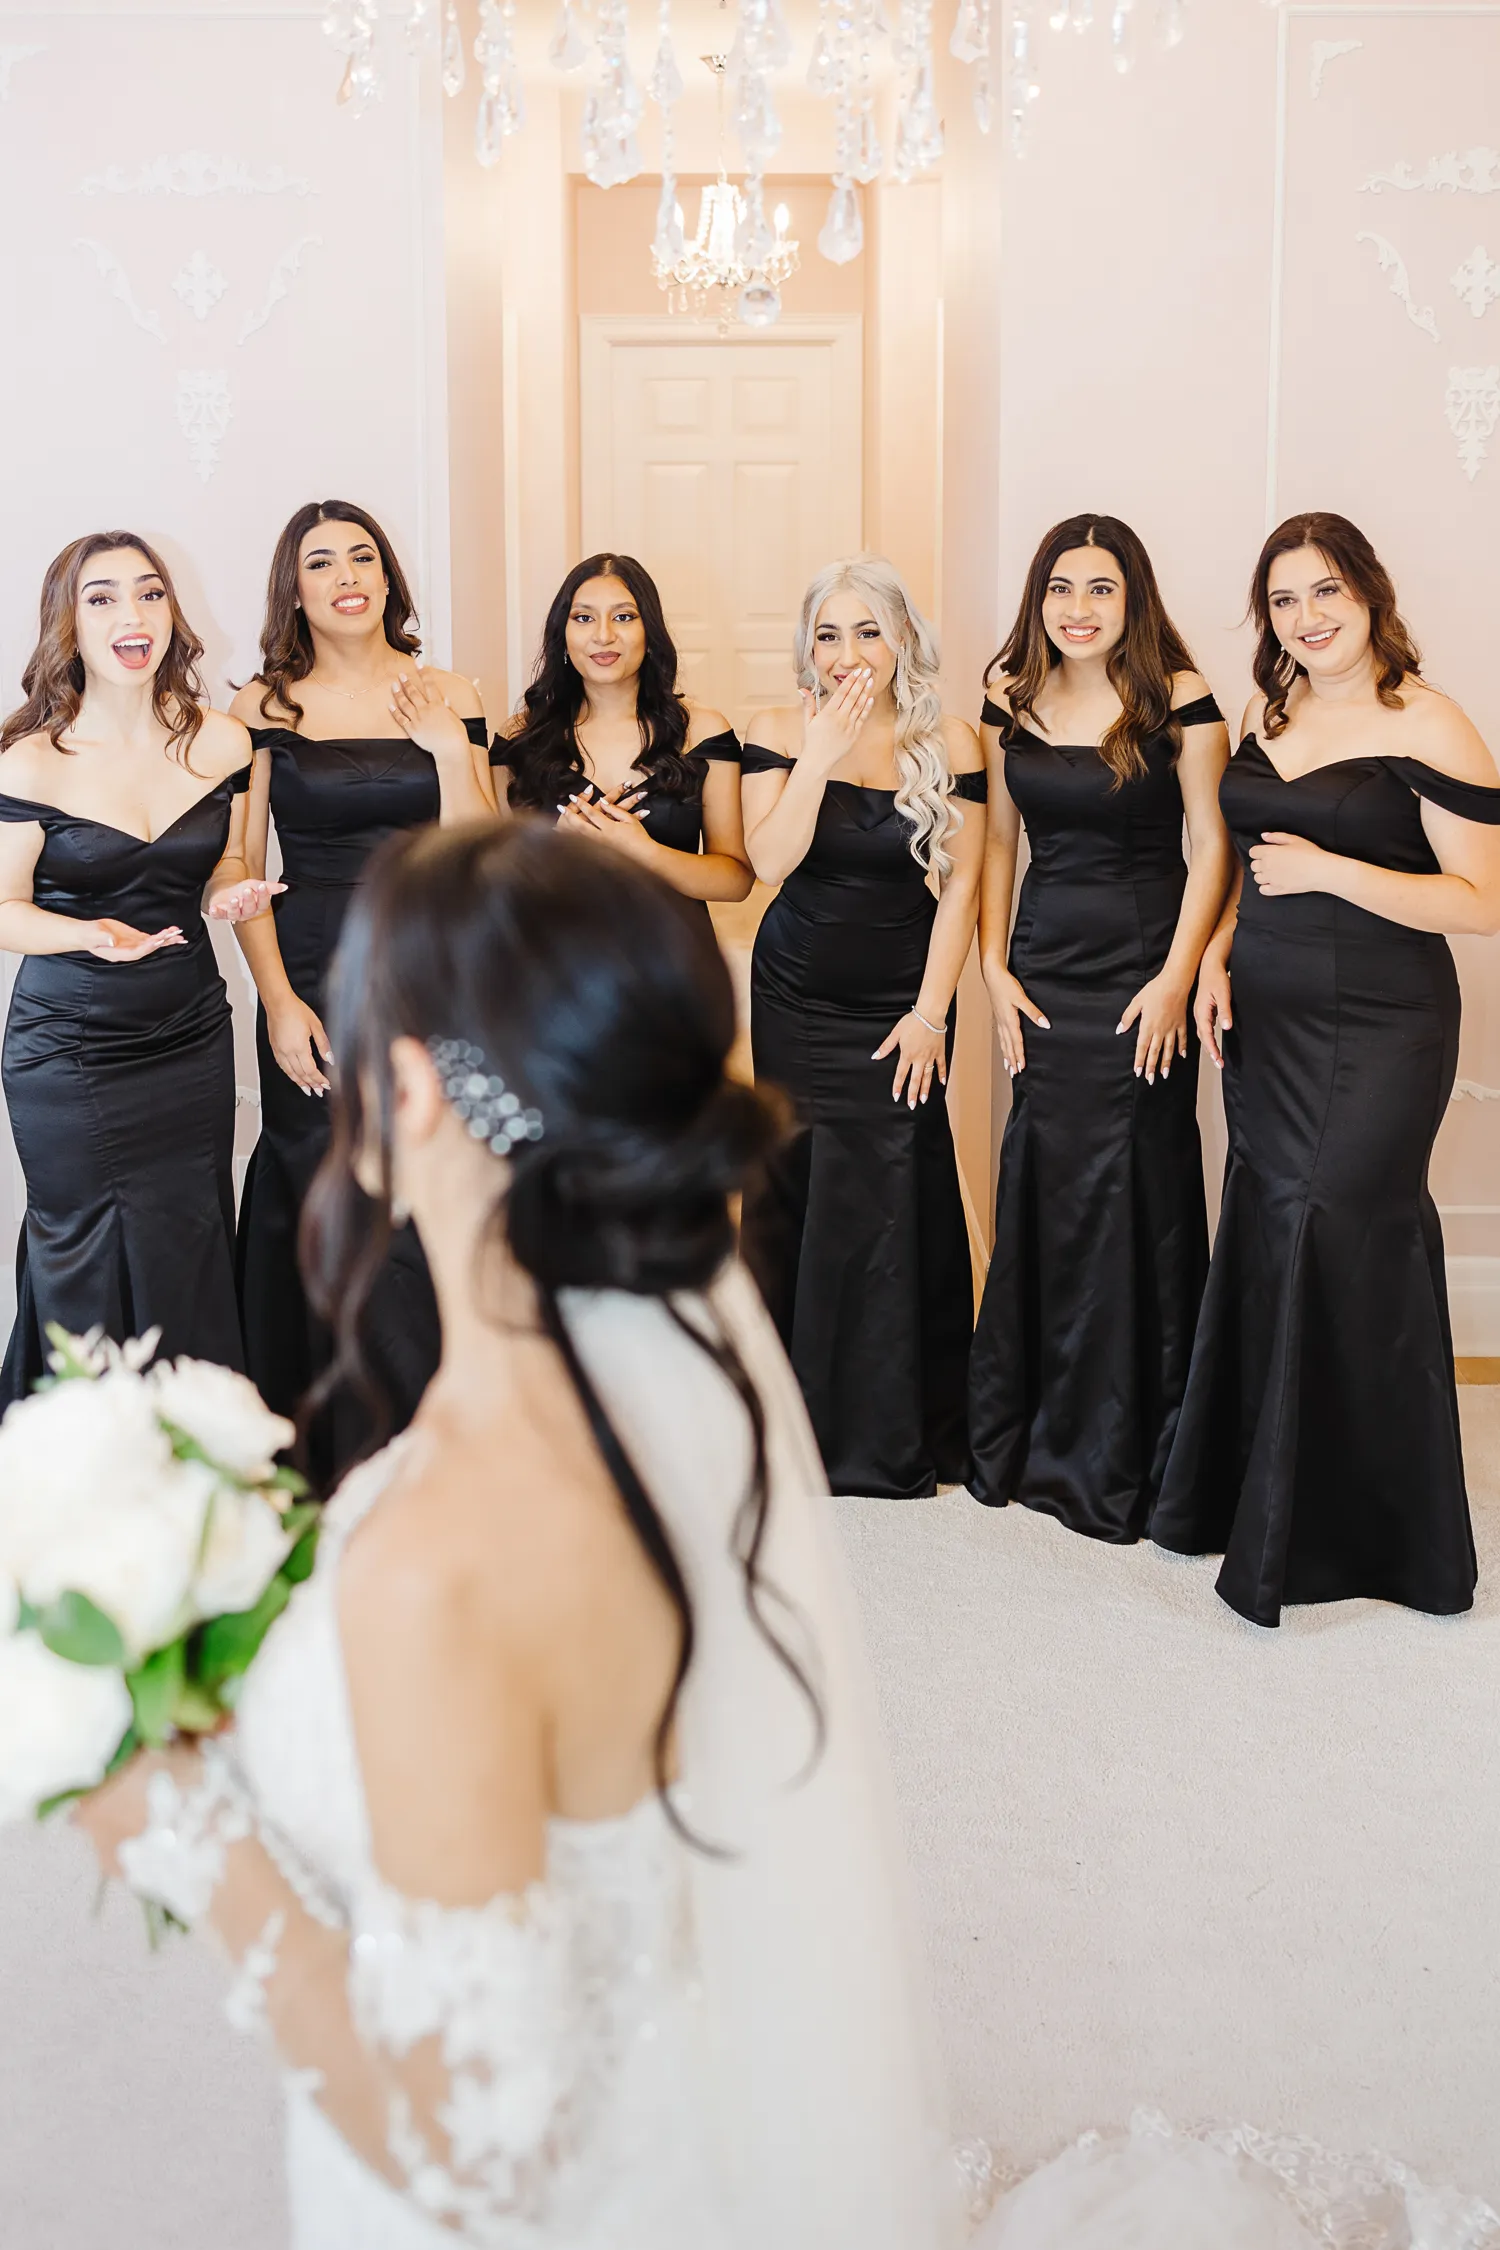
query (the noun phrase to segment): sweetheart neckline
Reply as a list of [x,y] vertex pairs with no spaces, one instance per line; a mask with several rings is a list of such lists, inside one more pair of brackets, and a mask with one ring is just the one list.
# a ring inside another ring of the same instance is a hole
[[72,812],[47,800],[34,800],[15,793],[0,791],[0,795],[12,802],[55,814],[61,819],[96,827],[126,839],[144,849],[149,849],[165,839],[192,812],[205,803],[230,781],[249,770],[246,765],[234,769],[201,793],[156,836],[144,838],[115,824],[88,815]]

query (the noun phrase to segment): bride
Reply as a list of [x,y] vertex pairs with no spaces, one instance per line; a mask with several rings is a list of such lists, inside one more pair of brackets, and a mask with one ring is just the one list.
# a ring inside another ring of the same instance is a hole
[[[378,863],[345,928],[333,1029],[341,1076],[333,1146],[317,1188],[308,1248],[345,1363],[357,1372],[360,1305],[398,1217],[418,1223],[442,1308],[443,1360],[409,1431],[347,1478],[327,1510],[317,1569],[265,1643],[227,1740],[138,1758],[79,1811],[108,1868],[217,1939],[236,1964],[231,2020],[268,2025],[286,2072],[293,2250],[685,2250],[949,2250],[963,2236],[876,1723],[801,1400],[766,1316],[731,1254],[730,1198],[777,1129],[771,1104],[723,1075],[735,1024],[728,976],[712,941],[649,875],[589,842],[524,827],[423,832]],[[1238,2130],[1192,2139],[1145,2119],[1124,2141],[1090,2138],[999,2199],[973,2250],[1472,2250],[1495,2215],[1422,2190],[1396,2165],[1339,2166],[1309,2147]]]
[[423,833],[379,864],[349,916],[331,1028],[341,1076],[333,1146],[315,1192],[309,1248],[333,1329],[356,1370],[359,1307],[398,1215],[418,1225],[442,1309],[443,1360],[409,1432],[348,1477],[327,1510],[318,1567],[265,1644],[226,1744],[138,1759],[78,1816],[135,1887],[212,1930],[238,1966],[232,2013],[265,2017],[288,2076],[290,2194],[296,2250],[422,2250],[458,2238],[513,2250],[928,2250],[952,2240],[940,2117],[874,1722],[799,1394],[752,1287],[732,1264],[731,1197],[778,1127],[771,1103],[723,1075],[735,1028],[730,980],[707,927],[691,926],[653,878],[599,846],[520,826]]

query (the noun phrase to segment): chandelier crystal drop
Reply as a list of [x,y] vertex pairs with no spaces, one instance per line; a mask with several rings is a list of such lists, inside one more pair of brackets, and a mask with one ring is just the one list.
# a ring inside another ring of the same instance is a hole
[[515,46],[515,0],[480,0],[479,30],[473,51],[482,73],[482,89],[476,124],[476,154],[481,165],[491,166],[500,160],[505,140],[520,131],[525,121],[525,99],[523,82]]
[[449,98],[454,98],[463,90],[466,74],[464,38],[456,0],[445,0],[440,47],[440,69],[443,92]]
[[653,266],[657,272],[673,269],[683,257],[685,247],[675,171],[675,141],[673,109],[685,90],[672,42],[671,0],[660,0],[658,15],[658,51],[646,91],[660,111],[662,151],[660,185],[655,233],[652,245]]
[[350,105],[359,115],[383,92],[375,49],[379,0],[334,0],[322,26],[337,50],[346,55],[346,66],[337,94],[338,103]]
[[588,49],[579,26],[578,17],[572,0],[561,0],[548,49],[548,59],[551,66],[567,74],[581,68],[587,60]]
[[637,175],[642,168],[636,130],[643,113],[643,99],[628,62],[628,0],[595,0],[596,43],[601,65],[601,81],[585,102],[583,125],[583,155],[585,175],[595,184],[605,188],[623,184]]

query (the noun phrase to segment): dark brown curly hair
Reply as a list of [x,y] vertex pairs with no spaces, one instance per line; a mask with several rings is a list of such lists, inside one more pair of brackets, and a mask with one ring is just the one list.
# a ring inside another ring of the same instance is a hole
[[1141,744],[1164,733],[1179,750],[1181,731],[1171,714],[1175,675],[1195,669],[1192,654],[1167,613],[1147,550],[1137,534],[1119,518],[1085,512],[1055,524],[1040,543],[1029,567],[1017,616],[1008,639],[985,672],[986,687],[998,671],[1007,674],[1011,724],[1006,740],[1024,740],[1037,698],[1052,668],[1063,660],[1045,630],[1042,611],[1048,585],[1060,556],[1077,548],[1098,548],[1115,558],[1125,579],[1125,622],[1121,639],[1108,656],[1106,669],[1123,709],[1098,746],[1098,754],[1114,773],[1116,788],[1148,771]]
[[1305,675],[1305,667],[1294,662],[1289,678],[1284,668],[1290,655],[1276,634],[1269,603],[1269,577],[1276,560],[1305,546],[1318,550],[1352,595],[1369,610],[1371,654],[1376,668],[1377,698],[1389,708],[1403,708],[1400,689],[1406,678],[1422,676],[1420,651],[1398,609],[1394,583],[1366,537],[1349,519],[1333,512],[1309,511],[1285,520],[1267,539],[1255,567],[1248,606],[1259,633],[1252,667],[1255,683],[1265,696],[1264,728],[1267,739],[1275,739],[1287,726],[1286,703],[1299,673]]
[[261,714],[271,720],[273,703],[299,723],[304,713],[293,692],[294,684],[308,677],[314,666],[313,645],[306,618],[297,600],[301,542],[314,526],[327,522],[354,523],[364,530],[378,551],[388,588],[383,621],[386,644],[403,654],[417,654],[421,647],[418,620],[409,586],[390,540],[374,517],[360,506],[333,498],[298,508],[277,539],[270,571],[257,684],[262,685]]
[[74,539],[52,560],[43,579],[37,642],[22,674],[23,702],[0,726],[0,753],[31,734],[45,731],[54,747],[70,755],[60,737],[76,722],[82,703],[86,676],[77,636],[77,603],[85,567],[99,553],[131,549],[141,555],[166,592],[172,618],[172,637],[151,683],[154,716],[168,729],[168,748],[190,769],[190,748],[202,723],[207,696],[198,668],[204,645],[185,620],[167,565],[148,542],[132,531],[110,530]]

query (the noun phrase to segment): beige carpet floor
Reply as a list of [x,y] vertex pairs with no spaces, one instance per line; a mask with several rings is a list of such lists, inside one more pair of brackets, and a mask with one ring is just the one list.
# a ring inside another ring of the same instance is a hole
[[[1462,1393],[1484,1582],[1471,1617],[1441,1622],[1366,1603],[1290,1613],[1279,1634],[1243,1625],[1212,1594],[1212,1566],[1100,1548],[1024,1511],[982,1512],[961,1495],[924,1503],[839,1502],[887,1713],[935,1974],[957,2123],[1026,2162],[1146,2101],[1181,2119],[1237,2118],[1304,2131],[1346,2151],[1373,2145],[1500,2203],[1500,1389]],[[194,1946],[146,1955],[134,1906],[117,1896],[97,1915],[85,1851],[65,1829],[0,1834],[0,2244],[15,2250],[283,2250],[276,2101],[263,2058],[219,2025],[217,1971]]]

